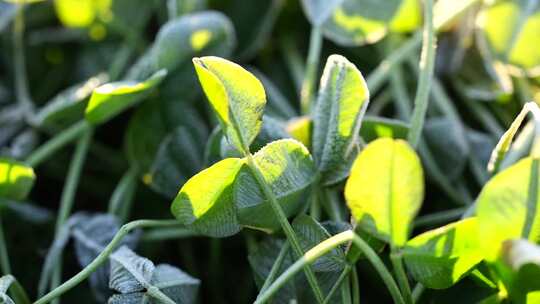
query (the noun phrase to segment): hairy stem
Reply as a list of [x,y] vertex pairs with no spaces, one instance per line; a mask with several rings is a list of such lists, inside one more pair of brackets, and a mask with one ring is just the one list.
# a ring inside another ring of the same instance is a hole
[[420,283],[417,283],[413,290],[412,295],[414,303],[417,303],[421,297],[424,291],[425,291],[425,287]]
[[112,240],[94,260],[77,274],[53,290],[36,301],[34,304],[45,304],[60,296],[79,284],[86,279],[102,265],[106,262],[109,257],[120,243],[125,236],[133,230],[138,228],[159,227],[165,227],[182,226],[177,220],[136,220],[123,225]]
[[271,270],[264,283],[260,290],[260,293],[263,293],[271,284],[274,281],[280,270],[286,255],[290,247],[290,246],[289,242],[285,242],[272,266]]
[[360,304],[360,299],[359,284],[358,273],[355,266],[354,268],[353,266],[351,278],[352,292],[352,304]]
[[5,239],[5,236],[3,228],[3,224],[1,220],[1,215],[0,217],[0,264],[3,275],[8,275],[12,273],[10,261]]
[[[252,155],[248,152],[246,155],[248,165],[256,179],[264,194],[269,201],[275,215],[279,221],[284,232],[294,252],[300,259],[304,254],[296,235],[277,199],[268,185],[256,163],[253,159]],[[306,276],[318,302],[323,303],[324,299],[322,291],[319,286],[313,270],[307,265],[303,265]]]
[[347,279],[352,267],[351,265],[347,264],[334,284],[327,295],[324,301],[324,304],[330,303],[330,301],[333,296],[337,290],[341,287],[343,282]]
[[33,103],[29,93],[26,69],[24,46],[24,29],[25,25],[24,16],[24,9],[25,3],[19,2],[16,9],[16,14],[13,29],[12,44],[13,42],[13,52],[15,68],[15,78],[16,96],[18,104],[24,109],[24,114],[27,119],[32,117],[34,109]]
[[40,164],[56,153],[61,148],[80,137],[83,133],[91,127],[85,120],[79,122],[64,130],[60,133],[46,142],[38,148],[27,157],[26,162],[29,166],[34,167],[38,166]]
[[403,304],[404,302],[396,283],[388,270],[377,254],[368,244],[351,230],[348,230],[335,235],[323,241],[308,251],[282,274],[276,280],[255,302],[255,304],[262,304],[269,300],[271,296],[275,293],[290,279],[304,267],[312,263],[335,248],[345,243],[352,241],[359,248],[374,267],[381,277],[386,285],[395,303]]
[[436,38],[433,19],[433,0],[425,0],[424,17],[423,43],[420,64],[420,77],[418,83],[416,96],[414,102],[414,109],[412,114],[410,130],[408,134],[408,140],[412,146],[416,148],[420,140],[422,130],[429,101],[430,89],[434,71],[436,47]]
[[320,57],[321,50],[322,46],[322,36],[321,31],[319,27],[313,27],[311,32],[309,48],[308,55],[304,77],[302,85],[301,94],[301,114],[308,114],[310,111],[312,101],[314,97],[314,91]]
[[109,202],[108,213],[116,215],[123,224],[129,216],[137,186],[137,179],[139,172],[136,166],[131,166],[127,172],[123,175],[120,181],[116,187],[113,193]]

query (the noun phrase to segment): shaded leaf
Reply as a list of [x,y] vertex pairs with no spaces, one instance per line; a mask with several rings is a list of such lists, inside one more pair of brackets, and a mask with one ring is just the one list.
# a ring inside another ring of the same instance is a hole
[[200,285],[200,280],[194,278],[177,268],[166,264],[160,264],[155,269],[152,278],[152,285],[156,287],[176,303],[195,303],[199,285]]
[[319,171],[322,173],[322,182],[327,183],[327,176],[334,174],[343,160],[349,158],[357,141],[361,120],[369,102],[369,91],[362,75],[355,66],[344,57],[337,55],[331,55],[327,61],[322,78],[313,121],[313,155]]
[[504,242],[502,254],[502,260],[506,269],[503,270],[506,281],[510,288],[510,296],[515,301],[519,303],[535,303],[526,301],[528,292],[540,290],[540,282],[538,279],[540,276],[540,247],[525,240],[509,240]]
[[332,14],[335,8],[343,2],[343,0],[302,0],[301,2],[304,11],[312,25],[315,27],[321,26]]
[[301,116],[292,119],[287,122],[286,129],[289,134],[295,139],[301,142],[305,146],[310,149],[312,141],[312,121],[310,117],[306,116]]
[[110,288],[121,293],[128,293],[139,292],[144,290],[151,286],[150,283],[155,267],[151,261],[136,254],[127,247],[122,246],[110,256],[110,279],[109,284]]
[[411,223],[420,208],[424,194],[424,183],[423,172],[419,157],[415,152],[405,141],[382,138],[369,143],[355,161],[345,187],[345,198],[353,216],[361,228],[367,232],[374,235],[383,240],[398,246],[404,245],[408,238]]
[[93,124],[100,124],[109,120],[121,112],[137,103],[148,95],[163,79],[167,74],[166,70],[160,70],[144,81],[140,82],[132,81],[125,81],[108,83],[98,87],[94,90],[85,111],[85,116],[87,120]]
[[450,287],[471,271],[471,269],[483,259],[483,254],[478,244],[477,220],[473,217],[453,223],[444,226],[421,234],[407,242],[403,251],[405,262],[413,277],[418,281],[428,288],[443,289]]
[[392,119],[381,117],[369,116],[365,116],[362,121],[362,125],[360,131],[361,136],[364,141],[369,142],[382,137],[387,137],[397,139],[406,139],[409,129],[407,124],[399,120]]
[[0,197],[17,200],[22,200],[26,198],[33,186],[36,177],[32,168],[24,164],[14,160],[6,158],[0,158]]
[[[287,217],[295,215],[306,201],[305,196],[306,192],[315,179],[315,171],[309,152],[302,144],[292,139],[282,139],[269,144],[254,154],[253,159]],[[238,219],[241,225],[258,229],[274,231],[281,227],[268,200],[248,166],[244,166],[238,175],[234,187],[234,200],[238,214]]]
[[233,198],[233,184],[240,169],[244,162],[242,159],[234,158],[230,158],[221,161],[202,171],[195,175],[184,184],[171,206],[171,211],[173,215],[183,223],[190,226],[193,230],[205,235],[217,237],[223,237],[232,235],[240,231],[240,226],[237,219],[236,212],[236,208]]
[[250,145],[258,134],[262,124],[262,116],[266,100],[264,89],[261,83],[250,73],[238,65],[234,63],[218,57],[204,57],[193,59],[194,64],[202,87],[219,119],[223,130],[230,142],[239,150],[243,152],[248,152]]

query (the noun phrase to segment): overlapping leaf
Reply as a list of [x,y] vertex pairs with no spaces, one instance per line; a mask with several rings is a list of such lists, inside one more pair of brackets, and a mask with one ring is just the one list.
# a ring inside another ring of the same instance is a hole
[[339,178],[331,177],[335,175],[342,175],[337,172],[343,171],[340,167],[344,159],[353,159],[362,117],[369,102],[369,92],[363,77],[356,67],[344,57],[337,55],[333,55],[328,58],[322,78],[313,121],[313,155],[319,171],[322,173],[322,183],[335,183]]
[[504,264],[502,272],[505,274],[504,277],[510,289],[510,295],[512,299],[518,303],[536,303],[533,301],[527,302],[527,293],[540,290],[540,282],[538,279],[540,276],[540,247],[527,241],[518,239],[505,241],[502,254],[502,260]]
[[248,152],[250,145],[258,134],[262,124],[262,116],[266,100],[264,88],[257,78],[237,64],[218,57],[204,57],[193,59],[194,64],[202,87],[218,117],[224,131],[228,139],[239,150],[243,152]]
[[454,284],[464,276],[477,264],[483,259],[483,254],[481,249],[478,245],[478,241],[479,235],[477,229],[477,220],[473,217],[453,223],[447,225],[424,233],[414,238],[406,243],[403,253],[406,264],[411,273],[414,278],[428,288],[440,289],[447,288]]
[[345,188],[345,197],[352,214],[361,228],[385,241],[398,246],[404,245],[408,238],[411,222],[417,213],[423,200],[424,190],[423,170],[419,158],[412,148],[404,140],[395,140],[388,138],[382,138],[372,142],[363,150],[355,161]]

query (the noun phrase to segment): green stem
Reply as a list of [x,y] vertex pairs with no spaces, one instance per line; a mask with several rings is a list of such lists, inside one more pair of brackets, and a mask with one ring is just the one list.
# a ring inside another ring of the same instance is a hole
[[155,286],[151,286],[151,287],[147,289],[146,294],[147,295],[153,298],[158,300],[158,303],[169,304],[177,304],[165,294],[156,287]]
[[440,226],[448,223],[454,220],[458,219],[465,213],[469,206],[463,207],[434,213],[418,217],[414,222],[414,228],[429,226]]
[[387,286],[395,303],[402,304],[404,303],[398,287],[393,278],[384,264],[370,246],[350,229],[341,233],[335,235],[323,241],[308,251],[282,274],[274,282],[254,303],[259,304],[265,303],[275,293],[290,279],[304,267],[309,265],[335,248],[345,243],[352,241],[364,254],[377,271]]
[[29,304],[31,303],[29,298],[26,292],[22,286],[20,284],[15,277],[9,274],[10,275],[6,275],[11,279],[11,283],[9,286],[9,291],[15,303],[20,304]]
[[154,229],[144,232],[141,237],[141,241],[145,242],[162,241],[174,239],[180,239],[190,237],[199,236],[199,234],[195,232],[184,227],[178,228],[177,227],[171,228],[165,227],[167,228],[158,228]]
[[425,290],[425,288],[421,283],[417,283],[413,290],[412,295],[414,303],[417,303],[420,299],[420,298]]
[[351,279],[352,291],[352,304],[360,304],[360,299],[359,284],[358,273],[356,267],[353,267]]
[[390,256],[396,277],[406,304],[413,304],[413,300],[411,291],[408,279],[403,266],[402,258],[402,254],[396,248],[392,248]]
[[283,262],[290,247],[290,246],[289,242],[285,242],[280,251],[268,275],[259,292],[259,294],[263,293],[272,283],[275,279],[279,272],[283,264]]
[[139,171],[135,166],[131,166],[127,172],[123,175],[120,181],[116,187],[113,193],[109,202],[108,213],[112,214],[117,216],[122,223],[126,221],[129,216],[130,211],[133,201],[137,186],[137,179]]
[[28,119],[33,115],[34,107],[29,92],[26,72],[26,68],[24,46],[24,29],[25,25],[24,16],[24,3],[17,3],[16,14],[13,29],[13,34],[12,38],[13,46],[15,70],[15,81],[17,101],[24,110],[25,115]]
[[[63,225],[65,224],[73,208],[75,196],[86,157],[93,133],[93,129],[89,128],[78,141],[74,155],[71,161],[68,173],[61,197],[60,208],[56,223],[55,232],[55,239],[59,236]],[[60,254],[57,265],[56,264],[51,283],[51,289],[55,288],[61,283],[62,267],[62,258]]]
[[405,120],[409,120],[411,116],[411,106],[412,102],[409,97],[403,75],[402,71],[402,67],[398,65],[394,67],[390,77],[390,85],[392,92],[394,96],[394,100],[398,115],[401,119]]
[[305,71],[304,78],[302,85],[301,94],[301,114],[308,114],[310,111],[311,105],[313,98],[316,79],[322,45],[322,36],[321,31],[319,27],[313,27],[311,32],[309,48]]
[[42,145],[38,148],[31,154],[30,154],[26,160],[27,164],[32,167],[36,167],[51,156],[55,154],[61,148],[80,137],[84,132],[90,128],[90,125],[85,121],[81,121],[64,130],[60,133]]
[[424,17],[423,43],[420,64],[420,78],[418,82],[417,91],[414,103],[414,108],[411,120],[411,127],[408,136],[408,140],[412,146],[416,148],[420,140],[422,130],[428,105],[430,92],[431,83],[433,76],[435,63],[436,45],[436,38],[433,17],[433,0],[425,0]]
[[[275,215],[280,223],[283,230],[293,250],[298,257],[302,257],[304,254],[296,235],[284,212],[271,189],[267,184],[265,179],[257,165],[253,159],[252,155],[248,152],[246,155],[247,163],[263,192],[269,201]],[[304,269],[306,276],[318,302],[323,303],[324,299],[322,291],[319,286],[313,270],[307,265],[305,265]]]
[[347,264],[344,268],[340,275],[328,293],[323,303],[325,304],[329,303],[331,299],[335,293],[341,286],[345,279],[347,279],[349,274],[352,269],[352,265]]
[[3,275],[8,275],[12,273],[11,267],[10,264],[9,256],[6,244],[4,231],[3,228],[3,224],[1,220],[1,215],[0,217],[0,264]]
[[281,40],[281,50],[283,54],[286,63],[290,71],[293,82],[297,91],[301,91],[304,72],[305,70],[303,59],[299,53],[295,45],[294,46],[294,41],[291,35],[285,35]]
[[45,304],[65,293],[85,280],[99,267],[106,262],[109,257],[121,242],[123,238],[133,230],[138,228],[159,227],[170,227],[178,225],[182,225],[176,220],[135,220],[137,221],[130,222],[122,226],[112,240],[96,258],[87,266],[74,276],[44,296],[37,300],[34,304]]

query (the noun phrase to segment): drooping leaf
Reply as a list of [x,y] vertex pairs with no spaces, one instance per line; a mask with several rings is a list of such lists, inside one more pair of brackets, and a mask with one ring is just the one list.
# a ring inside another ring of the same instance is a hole
[[236,213],[236,207],[233,198],[233,184],[240,169],[244,162],[242,159],[234,158],[230,158],[221,161],[202,171],[187,181],[181,189],[171,206],[171,211],[173,215],[183,223],[190,226],[193,230],[205,235],[217,237],[223,237],[232,235],[240,231],[240,227]]
[[[306,201],[304,196],[315,178],[315,173],[313,162],[307,149],[300,143],[292,139],[284,139],[272,142],[257,152],[253,157],[256,164],[284,212],[286,216],[295,215]],[[280,225],[267,198],[249,167],[244,166],[238,175],[234,187],[234,200],[238,214],[238,219],[241,225],[253,228],[272,231],[279,229]]]
[[436,118],[429,118],[425,123],[423,132],[426,142],[434,156],[436,162],[440,169],[451,179],[455,179],[461,175],[465,167],[470,150],[468,142],[466,138],[465,131],[460,124],[458,124],[446,117],[438,117]]
[[47,126],[65,126],[75,122],[83,118],[88,99],[91,95],[94,89],[102,85],[106,82],[107,76],[101,73],[100,75],[93,77],[82,83],[70,87],[62,91],[52,99],[45,104],[36,114],[35,120],[38,125]]
[[344,0],[339,6],[334,9],[331,17],[322,25],[323,32],[327,38],[341,45],[347,46],[360,45],[367,43],[374,43],[383,37],[388,31],[395,32],[408,32],[413,30],[419,26],[421,22],[421,10],[419,1],[415,0],[392,0],[384,1],[362,0]]
[[260,130],[262,123],[262,116],[266,100],[264,88],[257,78],[237,64],[218,57],[203,57],[193,59],[194,64],[202,87],[218,117],[224,131],[231,143],[235,145],[238,150],[246,152]]
[[423,200],[424,190],[423,170],[419,158],[412,148],[404,140],[395,140],[388,138],[380,138],[368,144],[355,161],[345,187],[345,197],[352,214],[361,228],[383,240],[398,246],[404,245],[408,238],[411,222],[417,213]]
[[333,55],[328,58],[322,78],[313,121],[313,155],[318,168],[322,175],[323,184],[328,181],[328,176],[334,175],[343,160],[349,158],[354,151],[354,146],[357,142],[361,120],[369,102],[369,91],[362,75],[353,64],[343,57],[338,55]]
[[199,285],[200,285],[200,280],[194,278],[177,268],[166,264],[160,264],[155,269],[152,278],[151,283],[176,303],[196,303],[196,299]]
[[114,295],[109,299],[108,303],[148,303],[157,304],[162,302],[152,297],[148,290],[156,288],[170,299],[176,303],[185,303],[190,304],[195,303],[198,287],[200,281],[190,276],[179,269],[170,265],[164,264],[156,266],[148,259],[139,256],[128,248],[124,246],[121,247],[110,256],[111,266],[111,275],[109,284],[112,289],[120,293]]
[[497,174],[484,186],[477,199],[476,212],[478,219],[479,232],[481,236],[480,243],[486,255],[487,260],[492,261],[499,255],[502,244],[505,240],[521,238],[534,242],[540,241],[540,214],[538,210],[540,205],[539,196],[539,163],[538,159],[527,157]]
[[166,70],[160,70],[144,81],[140,82],[132,81],[125,81],[109,83],[105,84],[94,89],[85,111],[85,116],[88,121],[93,124],[100,124],[109,120],[124,110],[132,106],[147,96],[163,79],[167,74]]
[[[75,253],[80,265],[84,268],[92,262],[104,249],[112,240],[120,228],[120,224],[117,218],[109,214],[80,214],[80,216],[71,229],[71,234],[74,240]],[[107,263],[93,272],[89,279],[90,284],[98,301],[105,301],[110,294],[109,288],[107,283],[109,279],[109,264]],[[134,248],[141,232],[137,230],[133,233],[128,234],[120,243],[121,246],[126,246],[130,248]]]
[[340,5],[343,0],[302,0],[301,2],[304,11],[312,25],[315,27],[321,26],[332,14],[335,8]]
[[365,116],[362,121],[362,125],[360,130],[360,134],[363,140],[367,142],[370,142],[378,138],[387,137],[397,139],[406,139],[408,132],[409,128],[407,124],[401,121],[382,117]]
[[0,197],[17,200],[22,200],[26,198],[33,186],[36,177],[32,168],[24,164],[14,160],[5,158],[0,158]]
[[439,289],[449,288],[463,277],[477,264],[483,259],[483,255],[482,251],[478,245],[478,239],[477,222],[476,218],[472,217],[423,233],[407,242],[403,251],[405,262],[413,277],[428,288]]
[[[478,16],[479,32],[478,38],[483,39],[480,45],[485,44],[495,59],[510,65],[515,68],[517,74],[521,74],[519,69],[525,69],[528,73],[538,74],[540,65],[540,53],[535,46],[540,41],[537,34],[540,29],[540,5],[537,1],[519,0],[517,1],[505,0],[493,1],[487,4]],[[505,19],[505,23],[500,21]]]

